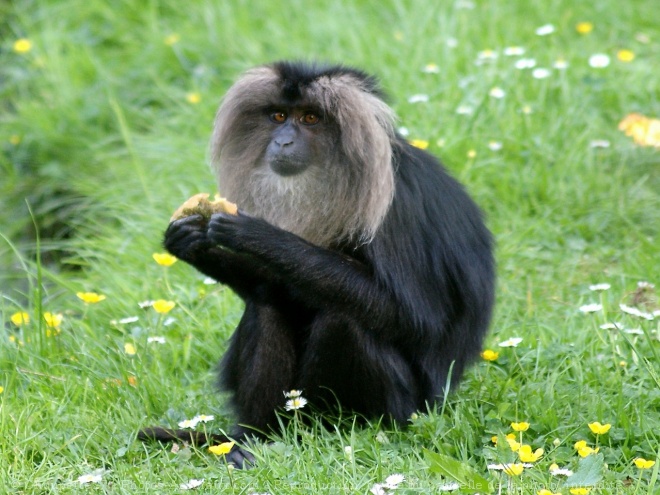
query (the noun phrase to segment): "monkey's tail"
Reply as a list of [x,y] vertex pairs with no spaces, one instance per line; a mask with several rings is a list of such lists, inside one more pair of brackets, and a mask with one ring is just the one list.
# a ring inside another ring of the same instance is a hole
[[177,441],[186,442],[196,446],[208,445],[212,444],[228,442],[229,438],[225,435],[193,430],[172,429],[160,427],[148,427],[138,431],[137,438],[141,441],[156,441],[164,443]]

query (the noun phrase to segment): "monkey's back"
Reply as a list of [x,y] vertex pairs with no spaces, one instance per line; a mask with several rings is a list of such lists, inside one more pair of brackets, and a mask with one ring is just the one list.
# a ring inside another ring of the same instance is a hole
[[431,401],[442,394],[451,368],[451,382],[459,380],[466,365],[479,354],[490,320],[494,303],[495,273],[492,237],[484,222],[481,211],[458,181],[451,177],[435,157],[410,145],[400,138],[395,148],[396,186],[393,202],[381,228],[371,244],[366,248],[376,275],[386,287],[390,287],[399,303],[400,311],[399,324],[388,330],[396,345],[409,352],[408,358],[419,372],[425,393],[424,400]]

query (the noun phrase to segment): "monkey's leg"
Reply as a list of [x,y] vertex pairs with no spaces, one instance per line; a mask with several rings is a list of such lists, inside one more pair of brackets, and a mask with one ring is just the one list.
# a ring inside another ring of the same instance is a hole
[[337,399],[343,408],[371,416],[386,414],[399,421],[406,421],[413,412],[423,407],[418,384],[410,366],[399,352],[391,346],[377,341],[354,321],[328,311],[314,322],[306,349],[301,360],[301,379],[300,386],[313,402],[317,396],[321,401],[327,401],[331,406]]

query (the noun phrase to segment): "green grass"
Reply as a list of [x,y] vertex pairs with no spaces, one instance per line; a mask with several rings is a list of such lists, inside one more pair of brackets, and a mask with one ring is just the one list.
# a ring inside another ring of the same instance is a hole
[[[407,476],[396,493],[437,493],[447,479],[436,472],[442,467],[425,450],[452,457],[489,479],[497,492],[535,494],[544,487],[568,495],[562,480],[547,473],[551,462],[577,470],[576,440],[601,449],[590,461],[601,474],[586,480],[595,494],[657,493],[658,466],[641,472],[632,462],[635,458],[657,459],[660,454],[660,316],[650,321],[621,313],[619,303],[632,304],[639,280],[660,284],[660,157],[657,149],[636,146],[616,126],[631,111],[660,118],[660,31],[655,0],[585,2],[502,0],[464,2],[295,0],[285,2],[86,0],[21,1],[0,4],[0,341],[0,493],[177,493],[179,484],[194,478],[205,480],[197,493],[365,493],[394,472]],[[337,429],[291,423],[270,445],[256,447],[258,465],[253,470],[228,472],[221,460],[202,450],[160,448],[135,441],[138,428],[154,424],[172,425],[200,413],[216,415],[209,428],[226,428],[232,420],[223,396],[214,392],[214,368],[241,313],[240,300],[222,285],[205,285],[201,276],[180,262],[167,269],[152,261],[171,212],[189,195],[215,187],[205,160],[213,116],[221,96],[242,69],[283,58],[319,59],[359,66],[379,76],[409,137],[426,140],[482,206],[497,240],[498,304],[487,346],[500,352],[496,362],[477,362],[441,410],[422,413],[405,428],[354,425],[351,417],[338,419]],[[509,433],[512,420],[532,423],[522,441],[546,452],[540,460],[513,481],[485,466],[516,459],[506,446],[493,447],[491,436]],[[517,44],[552,75],[537,80],[501,52]],[[162,298],[177,302],[175,309],[163,317],[137,303]],[[51,337],[39,314],[62,313],[61,333]],[[92,290],[108,296],[101,304],[85,306],[74,294]],[[590,54],[608,53],[611,64],[599,70],[588,66]],[[103,481],[80,487],[78,476],[103,469]],[[596,420],[613,426],[597,440],[586,425]],[[500,53],[496,61],[477,66],[478,53],[489,48]],[[643,331],[641,335],[599,328],[611,321]],[[9,321],[16,311],[27,311],[32,323],[19,328]],[[25,36],[34,44],[28,53],[14,53],[13,42]],[[630,64],[617,60],[615,53],[625,47],[637,55]],[[590,35],[578,35],[574,26],[582,20],[595,24]],[[497,344],[513,336],[524,338],[517,348],[499,348]],[[582,315],[579,306],[601,302],[604,310]],[[587,288],[598,281],[612,284],[609,290],[598,294]],[[535,29],[551,22],[555,33],[537,37]],[[566,71],[550,69],[559,57],[569,62]],[[408,103],[414,94],[429,94],[428,103]],[[428,62],[439,65],[439,74],[421,72]],[[494,86],[506,91],[500,100],[487,95]],[[610,141],[609,148],[591,148],[597,138]],[[147,343],[148,336],[165,336],[166,344]],[[461,104],[474,109],[469,116],[455,112]],[[137,347],[135,356],[125,354],[126,342]],[[163,40],[172,33],[180,37],[173,46]],[[503,143],[500,151],[489,150],[490,140]],[[188,103],[189,93],[199,93],[200,103]],[[139,317],[134,323],[110,323],[128,317]],[[644,309],[659,309],[657,299]]]

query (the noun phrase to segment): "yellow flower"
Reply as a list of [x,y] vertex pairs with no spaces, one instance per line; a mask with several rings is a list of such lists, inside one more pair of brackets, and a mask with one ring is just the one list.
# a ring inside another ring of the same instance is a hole
[[163,40],[166,45],[171,46],[175,44],[180,41],[180,35],[175,33],[172,33],[164,38],[164,40]]
[[542,489],[537,492],[537,495],[561,495],[561,492],[555,493],[550,490],[546,489]]
[[594,434],[598,435],[607,433],[610,429],[611,428],[611,424],[604,424],[604,425],[599,422],[595,422],[593,423],[589,423],[588,425],[590,429]]
[[535,462],[543,455],[544,451],[542,448],[540,448],[533,452],[530,445],[521,445],[518,451],[518,455],[520,459],[524,463],[531,463]]
[[159,265],[163,266],[168,267],[174,264],[178,259],[174,256],[173,256],[168,253],[153,253],[153,258]]
[[193,104],[197,104],[201,102],[201,97],[200,93],[196,92],[191,92],[186,95],[186,99],[189,103]]
[[518,423],[515,422],[511,423],[511,428],[515,431],[519,432],[523,432],[528,430],[530,426],[530,424],[526,422],[520,422]]
[[137,351],[136,350],[135,346],[131,343],[125,343],[124,346],[124,350],[127,355],[131,356],[135,355]]
[[660,120],[647,117],[638,113],[631,113],[624,118],[618,125],[618,129],[624,132],[627,136],[631,136],[636,144],[643,146],[649,146],[660,147]]
[[82,300],[86,304],[95,304],[102,301],[106,299],[106,296],[92,292],[77,292],[76,294],[78,298]]
[[172,310],[176,305],[176,303],[172,301],[167,301],[162,299],[153,302],[152,306],[156,312],[161,314],[165,314]]
[[578,449],[578,455],[581,457],[587,457],[590,455],[598,453],[599,449],[599,448],[594,449],[590,447],[585,447]]
[[138,382],[136,377],[133,375],[129,375],[127,379],[129,385],[135,387],[136,387]]
[[0,393],[1,395],[4,391],[4,387],[2,386],[0,386]]
[[229,453],[232,449],[235,443],[236,442],[225,442],[218,445],[212,446],[208,448],[209,452],[219,456],[223,456]]
[[578,488],[573,488],[569,489],[569,492],[573,495],[586,495],[590,492],[590,488],[586,488],[580,487]]
[[467,157],[470,159],[474,159],[477,155],[477,154],[476,150],[472,149],[467,152]]
[[489,361],[494,361],[498,358],[499,354],[499,353],[489,349],[485,349],[481,354],[481,356],[484,360]]
[[643,458],[637,458],[633,461],[635,465],[635,466],[640,469],[648,469],[654,466],[655,465],[655,461],[651,460],[647,460]]
[[413,146],[423,150],[427,149],[429,145],[429,142],[425,140],[416,139],[412,139],[411,141],[410,139],[410,144]]
[[506,437],[507,442],[509,446],[513,452],[517,452],[520,448],[521,444],[515,440],[515,435],[513,434],[508,434]]
[[56,313],[58,314],[48,312],[44,312],[43,317],[48,327],[57,329],[61,324],[63,320],[63,315],[60,313]]
[[592,23],[590,22],[579,22],[576,26],[576,31],[580,34],[584,34],[582,35],[588,34],[592,31],[594,27]]
[[29,39],[25,38],[21,38],[21,39],[16,40],[13,45],[13,48],[14,52],[19,53],[25,53],[29,52],[32,48],[32,43]]
[[30,320],[29,314],[25,312],[16,312],[10,316],[10,319],[13,324],[17,326],[20,326],[29,324]]
[[634,60],[635,56],[634,52],[630,50],[626,49],[622,49],[617,52],[617,57],[619,61],[624,62],[630,62]]
[[9,137],[9,143],[15,146],[19,145],[21,142],[21,136],[14,134]]
[[523,464],[517,463],[515,464],[508,464],[504,466],[504,472],[510,476],[518,476],[523,472],[524,468]]

